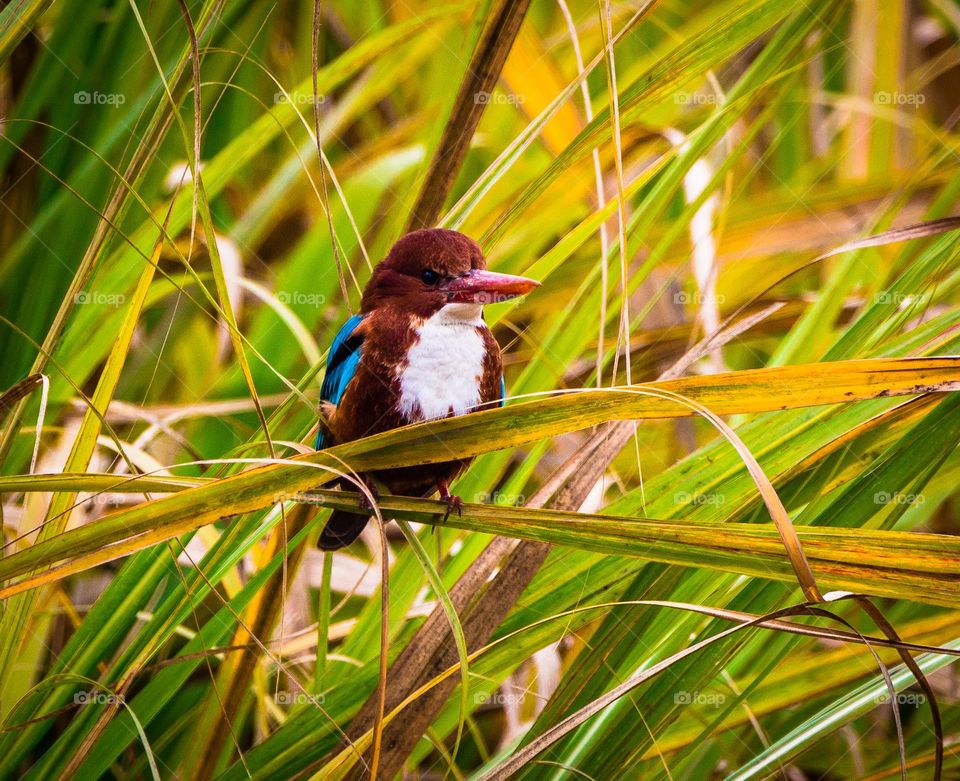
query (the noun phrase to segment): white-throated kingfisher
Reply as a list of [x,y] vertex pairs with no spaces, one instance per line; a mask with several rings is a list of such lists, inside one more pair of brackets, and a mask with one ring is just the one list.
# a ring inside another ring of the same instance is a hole
[[[425,228],[403,236],[391,249],[386,258],[376,266],[363,294],[360,313],[353,316],[340,328],[330,348],[321,393],[321,413],[316,448],[321,449],[417,422],[466,414],[503,402],[505,393],[500,348],[482,317],[483,305],[506,300],[529,292],[540,283],[523,277],[489,272],[479,244],[457,231]],[[470,459],[455,458],[444,462],[379,471],[362,477],[374,493],[376,482],[385,485],[392,493],[411,496],[429,496],[438,491],[450,510],[461,506],[461,499],[449,493],[449,483],[468,466]],[[322,550],[334,550],[353,543],[367,523],[369,515],[335,509],[317,543]]]

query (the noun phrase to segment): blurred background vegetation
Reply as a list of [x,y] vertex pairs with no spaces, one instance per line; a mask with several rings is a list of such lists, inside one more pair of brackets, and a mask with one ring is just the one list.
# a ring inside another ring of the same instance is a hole
[[[0,9],[0,389],[3,546],[0,562],[0,777],[211,778],[405,777],[927,779],[937,772],[940,736],[944,778],[960,776],[960,688],[952,662],[960,645],[959,405],[955,397],[960,326],[957,203],[960,193],[960,5],[954,0],[515,1],[17,0]],[[430,459],[431,438],[413,431],[339,452],[342,462],[309,455],[325,351],[376,263],[407,227],[456,227],[480,241],[493,268],[543,281],[526,300],[486,308],[505,357],[509,405],[479,423],[429,428],[462,452],[482,454],[457,487],[468,507],[446,527],[433,502],[383,498],[387,551],[374,523],[351,549],[324,556],[312,546],[333,496],[288,500],[339,468]],[[723,413],[729,431],[661,397],[589,393],[545,400],[545,392],[655,383]],[[720,633],[834,589],[872,594],[872,605],[847,599],[769,627]],[[805,563],[788,551],[790,516],[817,582],[802,588]],[[897,637],[917,645],[913,671],[904,662]]]

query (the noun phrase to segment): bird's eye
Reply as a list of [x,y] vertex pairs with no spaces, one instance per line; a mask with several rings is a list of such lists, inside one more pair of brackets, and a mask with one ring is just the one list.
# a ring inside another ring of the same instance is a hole
[[439,274],[431,269],[426,269],[421,272],[421,280],[425,283],[429,285],[436,284],[439,280]]

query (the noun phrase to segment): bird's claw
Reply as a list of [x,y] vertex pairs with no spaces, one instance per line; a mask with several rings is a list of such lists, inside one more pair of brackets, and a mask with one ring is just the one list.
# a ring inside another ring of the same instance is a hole
[[380,495],[379,490],[373,480],[369,478],[363,478],[363,482],[372,497],[373,501],[368,497],[366,492],[360,490],[359,501],[358,501],[360,509],[372,512],[374,511],[374,504],[379,501]]
[[447,503],[447,508],[442,520],[445,524],[454,508],[457,510],[458,516],[462,517],[462,510],[463,502],[460,496],[451,494],[448,489],[445,479],[439,483],[438,487],[441,500]]
[[459,517],[462,517],[462,512],[463,500],[457,495],[449,495],[443,500],[447,503],[447,508],[443,520],[445,524],[454,508],[456,510]]

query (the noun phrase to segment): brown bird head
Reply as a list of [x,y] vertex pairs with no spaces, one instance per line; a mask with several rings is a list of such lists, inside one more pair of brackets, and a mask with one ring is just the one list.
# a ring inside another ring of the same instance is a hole
[[361,310],[366,313],[383,306],[390,306],[426,318],[448,304],[483,304],[500,302],[525,294],[539,285],[536,281],[522,277],[486,271],[486,263],[479,245],[464,234],[451,230],[435,228],[414,231],[404,236],[394,244],[387,256],[375,269],[364,291]]

